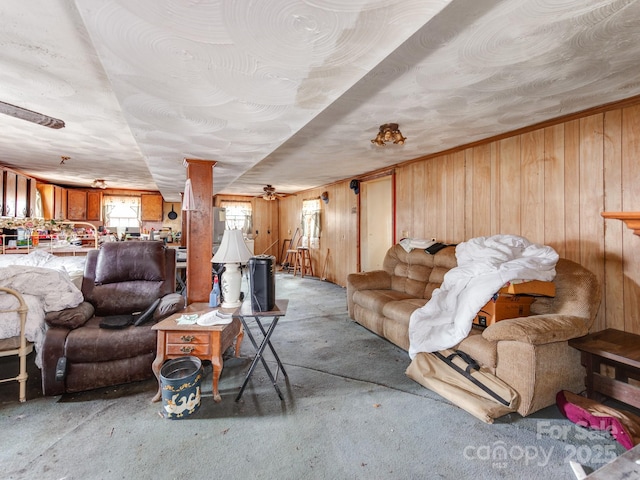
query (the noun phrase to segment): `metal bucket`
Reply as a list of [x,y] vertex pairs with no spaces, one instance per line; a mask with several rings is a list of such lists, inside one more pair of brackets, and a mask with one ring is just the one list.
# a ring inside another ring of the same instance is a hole
[[194,356],[186,356],[167,361],[162,367],[160,373],[162,395],[163,411],[166,418],[173,419],[183,419],[194,413],[199,409],[201,401],[201,390],[200,385],[203,374],[203,370],[201,360]]

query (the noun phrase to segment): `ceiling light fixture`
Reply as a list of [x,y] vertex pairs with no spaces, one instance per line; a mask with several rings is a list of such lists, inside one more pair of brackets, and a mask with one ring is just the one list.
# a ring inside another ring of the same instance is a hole
[[406,139],[402,134],[399,129],[397,123],[390,123],[388,124],[380,125],[379,132],[375,138],[370,141],[377,146],[385,146],[387,142],[393,141],[394,144],[398,144],[403,145]]
[[101,179],[96,179],[92,182],[91,186],[94,188],[106,189],[107,187],[105,180]]
[[0,102],[0,112],[13,117],[21,119],[44,126],[55,129],[59,129],[65,127],[65,122],[61,120],[36,112],[19,107],[8,103]]

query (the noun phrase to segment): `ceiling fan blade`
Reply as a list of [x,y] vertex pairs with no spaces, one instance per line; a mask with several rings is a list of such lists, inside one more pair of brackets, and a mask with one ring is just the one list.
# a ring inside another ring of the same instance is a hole
[[44,126],[55,129],[59,129],[65,127],[65,122],[62,120],[54,118],[49,116],[0,101],[0,112],[13,117],[21,119]]

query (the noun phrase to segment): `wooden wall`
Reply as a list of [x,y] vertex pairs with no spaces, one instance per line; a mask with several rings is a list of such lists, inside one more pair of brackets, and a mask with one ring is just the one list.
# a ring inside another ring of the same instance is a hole
[[278,240],[279,227],[278,208],[277,201],[266,201],[262,199],[248,196],[220,195],[214,196],[214,206],[219,206],[221,201],[250,201],[252,205],[254,248],[255,255],[264,254],[278,256]]
[[310,199],[319,198],[326,190],[329,199],[328,203],[321,202],[321,228],[320,249],[310,248],[310,254],[315,276],[320,277],[325,276],[326,280],[346,287],[346,278],[348,274],[357,270],[358,241],[357,232],[357,216],[358,198],[349,187],[349,180],[303,192],[295,196],[291,196],[278,200],[280,215],[280,239],[291,239],[296,229],[300,227],[302,203],[304,199]]
[[[446,243],[458,243],[473,237],[497,234],[517,234],[537,243],[550,244],[562,256],[578,262],[595,273],[601,281],[603,297],[601,308],[593,331],[609,327],[640,333],[639,299],[640,289],[640,236],[636,236],[619,221],[602,219],[602,211],[640,211],[640,102],[636,101],[602,108],[557,122],[552,122],[497,139],[396,166],[396,235],[399,239],[405,231],[413,238],[435,238]],[[320,275],[328,248],[330,252],[326,279],[342,286],[346,285],[346,275],[357,269],[357,198],[348,187],[349,179],[336,184],[317,188],[280,201],[280,238],[284,238],[298,226],[302,199],[317,197],[324,191],[329,191],[329,204],[323,204],[321,248],[311,253],[316,275]]]

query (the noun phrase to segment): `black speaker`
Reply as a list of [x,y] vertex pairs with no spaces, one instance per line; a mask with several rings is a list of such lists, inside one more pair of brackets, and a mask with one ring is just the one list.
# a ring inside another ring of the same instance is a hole
[[250,282],[251,300],[253,311],[272,311],[275,307],[275,276],[274,272],[275,266],[275,257],[267,255],[258,255],[249,259],[248,264]]

